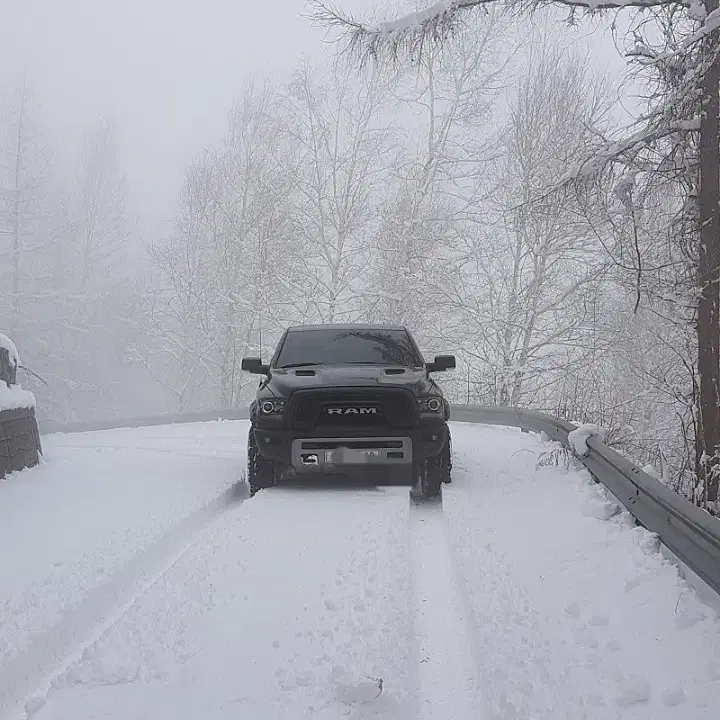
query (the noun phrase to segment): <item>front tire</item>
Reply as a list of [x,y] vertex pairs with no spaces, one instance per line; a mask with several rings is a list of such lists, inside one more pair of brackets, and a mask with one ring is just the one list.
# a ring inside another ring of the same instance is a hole
[[258,490],[276,486],[279,475],[279,467],[276,462],[261,455],[257,445],[253,428],[251,427],[248,437],[248,460],[247,464],[248,482],[251,498]]
[[424,498],[438,498],[441,494],[442,484],[451,483],[452,454],[450,434],[441,451],[437,455],[428,457],[425,461],[414,466],[415,490]]
[[428,464],[433,467],[431,471],[439,474],[442,483],[447,484],[452,483],[452,443],[449,431],[447,441],[439,454],[428,459]]

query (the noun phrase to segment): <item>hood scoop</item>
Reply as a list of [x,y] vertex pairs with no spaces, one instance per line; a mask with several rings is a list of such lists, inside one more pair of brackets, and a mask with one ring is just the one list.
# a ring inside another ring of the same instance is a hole
[[386,368],[384,372],[385,372],[386,375],[398,375],[403,374],[407,371],[403,368]]
[[315,376],[316,374],[315,370],[311,369],[298,369],[293,373],[297,376],[306,376],[304,377],[311,376]]

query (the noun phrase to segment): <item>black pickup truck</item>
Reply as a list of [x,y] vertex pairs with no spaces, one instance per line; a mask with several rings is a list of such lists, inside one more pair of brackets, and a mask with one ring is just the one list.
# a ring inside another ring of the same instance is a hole
[[251,494],[277,484],[289,474],[323,476],[351,475],[376,484],[404,484],[413,486],[413,492],[430,498],[440,495],[442,483],[451,481],[451,443],[448,423],[450,407],[430,373],[455,368],[454,356],[437,356],[433,362],[425,362],[411,334],[403,327],[368,325],[306,325],[286,329],[269,364],[264,365],[259,357],[243,358],[242,370],[263,376],[250,409],[251,424],[248,441],[248,478]]

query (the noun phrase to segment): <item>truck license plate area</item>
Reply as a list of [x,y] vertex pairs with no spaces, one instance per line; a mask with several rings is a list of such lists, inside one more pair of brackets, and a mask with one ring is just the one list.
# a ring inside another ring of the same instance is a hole
[[380,449],[354,449],[341,447],[341,448],[325,451],[325,459],[326,463],[339,464],[343,464],[355,462],[360,463],[364,461],[368,461],[373,458],[381,458],[381,453]]
[[342,439],[338,438],[328,439],[314,438],[306,440],[294,440],[292,448],[292,464],[297,470],[314,471],[330,470],[344,466],[359,466],[371,464],[387,465],[406,464],[412,462],[412,447],[410,438],[384,438]]

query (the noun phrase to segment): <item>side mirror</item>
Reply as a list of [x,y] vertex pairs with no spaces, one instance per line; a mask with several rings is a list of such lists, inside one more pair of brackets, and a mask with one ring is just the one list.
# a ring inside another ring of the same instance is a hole
[[241,369],[252,374],[259,374],[264,375],[268,373],[269,369],[269,365],[265,365],[262,363],[261,358],[255,357],[247,357],[242,359]]
[[439,355],[441,356],[436,356],[434,362],[426,363],[426,368],[428,373],[443,371],[456,368],[456,360],[454,356],[450,355]]

